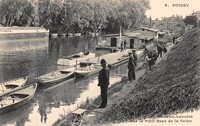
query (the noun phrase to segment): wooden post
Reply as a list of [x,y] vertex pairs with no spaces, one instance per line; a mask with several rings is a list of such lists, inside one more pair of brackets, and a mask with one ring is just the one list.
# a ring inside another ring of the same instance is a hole
[[77,69],[77,59],[76,61],[76,71]]
[[98,54],[98,64],[100,61],[100,54]]

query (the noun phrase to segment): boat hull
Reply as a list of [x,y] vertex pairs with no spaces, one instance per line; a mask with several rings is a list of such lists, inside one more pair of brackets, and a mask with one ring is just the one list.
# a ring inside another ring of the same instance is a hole
[[23,78],[19,78],[5,82],[1,83],[0,86],[0,96],[14,89],[20,88],[21,87],[25,85],[28,79],[28,77],[21,77]]
[[[23,106],[23,105],[28,103],[33,97],[36,91],[37,87],[37,83],[35,83],[30,85],[29,85],[25,87],[21,87],[21,89],[17,89],[7,94],[4,94],[6,95],[0,97],[0,114],[1,114],[11,111],[20,107]],[[14,103],[7,104],[3,103],[5,102],[1,100],[3,99],[7,100],[11,100],[9,99],[11,96],[12,95],[21,94],[22,96],[23,92],[28,92],[23,94],[27,96],[25,97],[20,99],[19,97],[15,99],[14,97],[11,102],[12,102]],[[27,89],[30,88],[30,90]]]
[[71,66],[75,66],[75,65],[80,63],[80,61],[88,60],[94,58],[95,58],[95,54],[94,53],[90,53],[87,55],[82,56],[84,57],[72,58],[62,58],[58,59],[57,64],[60,65]]
[[62,76],[54,78],[41,78],[39,77],[37,81],[38,84],[44,86],[51,86],[52,84],[59,83],[66,80],[73,78],[74,78],[74,72],[68,72],[66,73],[62,72],[61,76],[62,74]]

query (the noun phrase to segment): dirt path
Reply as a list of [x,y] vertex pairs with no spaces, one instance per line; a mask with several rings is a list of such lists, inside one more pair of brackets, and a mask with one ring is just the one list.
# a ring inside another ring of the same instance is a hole
[[[118,102],[127,96],[132,89],[134,89],[136,84],[138,84],[138,81],[140,78],[145,76],[145,71],[147,71],[143,68],[144,69],[141,69],[137,71],[136,72],[136,80],[135,80],[131,83],[122,82],[123,84],[123,85],[121,89],[121,90],[113,94],[109,97],[108,98],[108,104],[106,108],[102,109],[96,109],[88,112],[90,113],[86,115],[86,120],[89,122],[87,123],[83,123],[83,126],[95,126],[102,125],[101,123],[99,124],[100,123],[97,124],[95,120],[97,120],[101,115],[101,114],[111,107],[116,103]],[[167,57],[174,45],[170,43],[167,47],[168,50],[166,54],[165,52],[162,57],[162,58],[159,57],[156,63],[156,65],[167,58]],[[141,67],[141,65],[137,66],[140,67]]]

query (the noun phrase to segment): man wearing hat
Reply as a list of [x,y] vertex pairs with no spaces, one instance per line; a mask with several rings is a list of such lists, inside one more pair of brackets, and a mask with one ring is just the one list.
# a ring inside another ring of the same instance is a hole
[[136,67],[137,65],[137,57],[136,50],[134,48],[132,51],[134,59],[134,63]]
[[132,51],[129,51],[128,53],[129,57],[128,66],[128,76],[129,82],[132,82],[132,80],[135,80],[135,65],[136,67],[135,63],[134,59],[135,61]]
[[98,80],[99,84],[98,82],[98,86],[100,86],[101,92],[101,106],[100,104],[99,108],[105,108],[107,105],[107,93],[108,85],[110,84],[109,79],[109,69],[106,65],[106,61],[107,60],[103,59],[99,62],[101,63],[102,69],[99,73]]

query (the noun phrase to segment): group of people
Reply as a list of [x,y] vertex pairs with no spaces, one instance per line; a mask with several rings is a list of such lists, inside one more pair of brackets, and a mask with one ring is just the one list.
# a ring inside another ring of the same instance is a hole
[[154,50],[149,50],[144,46],[145,51],[144,49],[145,63],[148,65],[149,69],[150,70],[151,70],[153,65],[155,65],[156,61],[159,56],[162,57],[162,52],[166,53],[167,51],[167,50],[163,45],[162,46],[160,42],[157,42],[156,44],[157,48],[157,52]]
[[[101,92],[101,106],[100,104],[99,108],[105,108],[107,105],[107,90],[110,83],[109,80],[110,69],[105,59],[103,59],[100,61],[102,68],[100,72],[99,71],[98,82],[98,86],[100,86]],[[167,50],[158,43],[157,46],[157,52],[154,50],[148,50],[144,45],[144,49],[145,63],[148,64],[149,70],[151,70],[153,65],[155,65],[155,63],[157,59],[159,56],[162,57],[162,52],[166,52]],[[136,79],[135,70],[135,69],[137,65],[137,61],[138,59],[135,48],[133,50],[128,52],[129,57],[128,64],[128,82],[131,82]]]
[[[100,108],[105,108],[107,105],[107,90],[110,83],[109,79],[110,69],[109,65],[107,65],[107,63],[105,59],[103,59],[100,61],[102,68],[100,72],[99,71],[98,80],[98,86],[100,86],[101,94],[101,103],[99,107]],[[131,81],[136,79],[135,72],[135,68],[137,65],[137,57],[136,50],[133,50],[128,53],[129,54],[128,69],[129,70],[128,73],[128,78],[130,82],[131,82]]]

